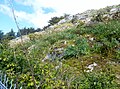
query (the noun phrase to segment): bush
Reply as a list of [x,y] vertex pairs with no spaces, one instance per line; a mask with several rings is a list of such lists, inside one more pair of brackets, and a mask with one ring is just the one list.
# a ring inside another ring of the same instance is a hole
[[100,72],[99,74],[97,73],[88,73],[86,77],[82,77],[78,78],[75,80],[74,81],[72,85],[74,85],[74,88],[81,89],[118,89],[117,83],[115,81],[114,83],[115,75],[109,74],[110,73]]
[[72,46],[68,46],[65,50],[65,52],[64,57],[66,58],[69,57],[67,58],[72,57],[77,57],[79,55],[83,55],[81,56],[86,55],[90,53],[90,48],[86,38],[78,38],[80,39],[76,39],[75,43],[76,44]]

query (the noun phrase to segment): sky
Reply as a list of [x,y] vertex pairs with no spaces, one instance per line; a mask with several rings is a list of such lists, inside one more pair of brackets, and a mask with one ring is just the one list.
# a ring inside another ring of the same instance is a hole
[[0,0],[0,30],[1,30],[5,33],[9,32],[12,28],[16,33],[18,31],[16,27],[11,8],[11,6],[10,1],[12,4],[12,8],[13,6],[15,14],[19,27],[22,28],[26,27],[43,28],[45,26],[47,26],[48,22],[52,17],[58,16],[63,16],[65,14],[71,14],[71,15],[83,12],[84,11],[92,9],[98,9],[103,8],[107,6],[116,5],[120,4],[120,0]]

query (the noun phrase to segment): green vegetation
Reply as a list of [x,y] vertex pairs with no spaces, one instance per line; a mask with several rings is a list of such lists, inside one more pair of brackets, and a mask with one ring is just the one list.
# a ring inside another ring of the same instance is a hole
[[[63,31],[56,32],[56,31],[50,32],[52,33],[47,32],[43,34],[38,35],[32,34],[28,35],[31,37],[31,41],[21,44],[18,45],[13,48],[10,48],[8,44],[7,46],[5,43],[0,44],[0,70],[1,70],[9,76],[9,78],[14,79],[15,82],[18,83],[18,87],[23,85],[23,89],[120,89],[120,78],[118,77],[120,74],[120,63],[119,65],[120,59],[120,21],[119,21],[113,20],[115,21],[110,21],[106,23],[103,23],[97,24],[93,26],[88,27],[84,27],[80,25],[76,28],[67,29]],[[94,63],[98,64],[96,65],[92,71],[87,72],[90,70],[87,66]]]
[[51,18],[51,21],[50,19],[48,23],[51,25],[57,24],[60,20],[64,18],[63,16],[59,17],[55,17]]

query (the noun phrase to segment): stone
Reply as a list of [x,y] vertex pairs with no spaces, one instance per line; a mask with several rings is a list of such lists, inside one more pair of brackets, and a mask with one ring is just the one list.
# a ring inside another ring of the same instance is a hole
[[94,37],[90,37],[89,40],[92,41],[94,40]]
[[58,23],[59,24],[57,25],[62,24],[66,22],[68,22],[64,19],[63,19],[59,21]]
[[64,55],[64,51],[63,53],[64,49],[65,48],[54,48],[51,53],[48,53],[42,61],[43,62],[49,59],[50,60],[55,60],[57,58],[62,58]]
[[61,24],[71,21],[73,18],[73,16],[69,16],[71,15],[67,16],[63,19],[58,22],[58,25]]
[[92,26],[98,23],[99,22],[94,21],[96,22],[90,21],[89,21],[83,25],[88,26]]
[[97,65],[94,61],[94,63],[87,66],[88,69],[90,69],[85,72],[92,72],[95,66],[97,66]]
[[47,60],[47,59],[51,59],[52,57],[52,55],[51,54],[47,54],[43,60],[41,61],[43,62]]
[[69,15],[65,17],[65,20],[69,21],[73,19],[73,16]]
[[120,8],[113,8],[110,10],[110,14],[114,14],[115,13],[120,12]]

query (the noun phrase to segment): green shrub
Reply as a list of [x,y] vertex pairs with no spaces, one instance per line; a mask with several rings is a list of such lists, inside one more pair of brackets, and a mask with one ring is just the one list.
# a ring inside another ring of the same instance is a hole
[[83,55],[81,56],[86,55],[90,53],[90,48],[86,38],[78,38],[80,39],[76,39],[75,43],[76,44],[72,46],[68,46],[65,50],[64,58],[65,56],[65,58],[70,57],[75,57],[79,55]]
[[71,85],[74,85],[74,88],[81,89],[118,89],[118,87],[116,83],[117,82],[114,82],[115,77],[116,76],[108,73],[100,72],[102,73],[97,74],[99,73],[88,73],[86,77],[82,77],[78,78],[75,80],[73,80],[75,81],[71,83],[74,83]]

